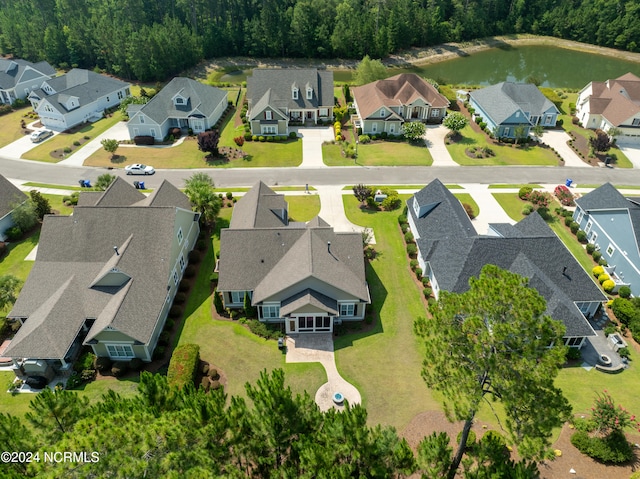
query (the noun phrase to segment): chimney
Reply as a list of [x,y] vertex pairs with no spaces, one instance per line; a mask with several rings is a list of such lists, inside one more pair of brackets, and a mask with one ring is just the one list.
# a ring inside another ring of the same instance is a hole
[[119,253],[118,248],[119,247],[115,246],[113,248],[117,256],[118,255],[119,257]]

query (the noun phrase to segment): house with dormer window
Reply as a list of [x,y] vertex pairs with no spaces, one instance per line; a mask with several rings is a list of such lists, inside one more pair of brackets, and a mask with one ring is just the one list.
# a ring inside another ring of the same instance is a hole
[[22,324],[3,355],[13,359],[16,375],[38,375],[50,378],[68,373],[82,346],[90,346],[98,357],[106,356],[116,360],[138,358],[150,362],[167,317],[188,259],[199,234],[199,214],[193,212],[188,197],[166,180],[148,198],[123,179],[118,178],[103,192],[82,192],[71,216],[48,215],[44,218],[35,262],[17,300],[7,317]]
[[426,123],[439,123],[444,118],[449,102],[435,87],[422,78],[415,74],[400,74],[387,79],[380,80],[361,86],[352,89],[356,113],[355,126],[361,129],[363,134],[376,135],[384,132],[394,135],[401,134],[401,127],[404,122],[420,121]]
[[19,205],[23,203],[28,199],[27,195],[10,182],[5,177],[0,174],[0,243],[6,239],[6,231],[14,225],[12,214],[14,209]]
[[137,136],[153,136],[157,141],[161,141],[167,136],[171,128],[179,128],[186,133],[190,130],[196,134],[214,127],[224,113],[228,104],[226,91],[212,87],[191,79],[182,77],[175,77],[165,87],[146,104],[130,104],[127,109],[129,119],[127,126],[131,140]]
[[87,70],[75,68],[63,75],[43,81],[39,88],[33,90],[28,97],[34,110],[38,114],[43,125],[47,128],[57,131],[63,131],[83,123],[95,121],[102,118],[105,110],[110,108],[117,107],[124,98],[130,96],[130,84],[121,81],[114,78]]
[[365,275],[361,233],[337,233],[319,216],[307,223],[289,222],[287,203],[282,195],[276,193],[261,181],[236,203],[229,228],[221,230],[220,243],[220,257],[217,266],[219,281],[216,294],[221,294],[225,308],[242,309],[246,295],[257,310],[259,320],[268,323],[283,323],[287,334],[333,331],[334,326],[347,321],[358,321],[365,318],[366,306],[371,303]]
[[497,132],[497,136],[501,138],[516,138],[517,133],[521,133],[523,137],[527,137],[534,126],[540,125],[546,128],[551,128],[555,127],[560,112],[553,102],[546,98],[536,85],[510,82],[503,82],[471,92],[469,96],[469,104],[475,111],[474,116],[482,118],[490,132]]
[[35,63],[20,59],[6,59],[0,58],[0,104],[12,104],[18,99],[26,99],[30,92],[40,87],[44,81],[52,78],[56,73],[55,69],[46,61]]
[[315,125],[321,122],[329,122],[333,117],[334,96],[333,91],[333,72],[314,69],[254,69],[251,76],[247,77],[247,97],[248,107],[247,116],[253,135],[288,135],[290,123]]

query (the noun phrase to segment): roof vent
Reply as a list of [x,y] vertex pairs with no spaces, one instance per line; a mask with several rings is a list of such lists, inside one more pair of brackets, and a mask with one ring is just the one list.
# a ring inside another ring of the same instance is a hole
[[118,248],[119,247],[115,246],[113,248],[117,256],[118,255],[119,257],[119,253]]
[[331,252],[330,248],[331,246],[331,242],[329,241],[327,241],[327,244],[328,252]]

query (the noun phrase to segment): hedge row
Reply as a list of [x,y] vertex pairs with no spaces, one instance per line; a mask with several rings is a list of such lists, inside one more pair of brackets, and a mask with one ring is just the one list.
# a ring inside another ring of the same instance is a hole
[[184,344],[175,348],[171,358],[167,374],[167,378],[169,386],[176,386],[180,389],[188,384],[194,384],[198,367],[200,362],[199,351],[200,347],[196,344]]

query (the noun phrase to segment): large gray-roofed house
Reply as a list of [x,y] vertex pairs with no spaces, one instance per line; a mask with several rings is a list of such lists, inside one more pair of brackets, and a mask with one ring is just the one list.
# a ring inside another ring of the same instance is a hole
[[[260,208],[266,202],[275,203],[274,197],[280,196],[278,207],[282,207],[283,197],[260,182],[236,204],[230,228],[221,230],[218,291],[222,296],[224,307],[238,309],[243,308],[245,294],[249,295],[261,321],[284,323],[287,333],[331,331],[336,323],[364,319],[366,307],[370,302],[369,292],[365,277],[362,237],[357,233],[337,233],[325,222],[319,218],[306,224],[290,223],[285,219],[272,220],[273,213],[269,207]],[[235,215],[246,216],[250,221],[244,221]],[[267,220],[256,219],[263,215]]]
[[4,176],[0,175],[0,241],[4,241],[6,238],[5,231],[10,228],[15,225],[12,218],[12,213],[16,206],[27,200],[27,195],[19,189],[8,180]]
[[111,77],[87,70],[75,68],[63,75],[44,81],[40,87],[29,94],[28,98],[34,110],[40,117],[42,124],[46,127],[59,132],[73,127],[79,124],[100,119],[106,109],[118,106],[122,100],[130,95],[130,84]]
[[47,80],[53,77],[56,73],[55,69],[48,63],[44,61],[35,63],[26,60],[18,59],[10,59],[0,58],[0,104],[12,104],[18,99],[25,99],[32,90],[39,88],[43,81]]
[[185,77],[175,77],[147,103],[143,105],[131,104],[127,110],[130,118],[127,124],[129,134],[132,139],[137,136],[151,136],[160,141],[169,135],[170,129],[175,128],[183,129],[185,133],[190,129],[196,134],[204,131],[213,128],[220,119],[227,108],[227,92],[222,90]]
[[289,69],[254,69],[251,76],[247,77],[247,92],[248,108],[247,115],[253,135],[285,135],[289,133],[289,122],[309,122],[316,124],[320,121],[330,121],[333,117],[334,96],[333,91],[333,72],[314,69]]
[[587,241],[595,245],[607,262],[605,269],[615,284],[614,291],[618,291],[621,286],[628,286],[634,296],[640,296],[640,206],[636,198],[625,198],[611,183],[606,183],[596,189],[584,195],[576,200],[576,208],[573,217],[587,235]]
[[50,376],[68,370],[82,344],[90,345],[97,356],[108,356],[114,359],[129,359],[135,357],[150,361],[187,261],[187,256],[195,243],[199,231],[197,214],[193,213],[186,196],[166,181],[149,198],[130,196],[129,204],[122,204],[122,192],[128,188],[138,194],[125,180],[118,178],[104,193],[97,205],[77,206],[72,216],[45,216],[35,263],[13,308],[8,317],[23,322],[22,326],[5,352],[27,375],[34,361],[40,363],[39,370]]
[[510,82],[503,82],[471,92],[469,102],[475,110],[475,115],[482,117],[491,133],[498,127],[498,137],[515,138],[516,128],[520,126],[524,128],[523,136],[528,136],[531,127],[538,125],[546,127],[555,127],[559,111],[555,105],[541,93],[539,89],[533,84],[521,84]]
[[581,347],[585,338],[595,334],[586,317],[594,316],[606,298],[591,278],[536,212],[514,225],[491,225],[491,236],[481,236],[476,233],[462,206],[452,193],[437,179],[408,199],[408,219],[418,247],[418,260],[425,276],[429,277],[436,298],[442,290],[459,293],[469,289],[469,278],[478,276],[485,264],[493,264],[528,278],[530,286],[536,289],[547,301],[547,313],[552,317],[563,322],[566,328],[565,339],[566,344],[573,347]]

